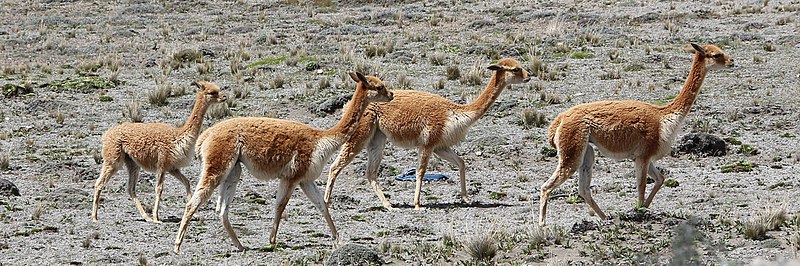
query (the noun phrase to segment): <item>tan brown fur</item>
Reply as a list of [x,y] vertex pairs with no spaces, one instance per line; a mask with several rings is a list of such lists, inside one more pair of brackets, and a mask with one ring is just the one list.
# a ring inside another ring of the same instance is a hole
[[159,222],[158,212],[165,173],[169,173],[179,179],[186,189],[187,197],[191,195],[189,181],[179,170],[189,165],[194,157],[193,148],[201,127],[204,115],[209,106],[225,100],[225,96],[221,93],[218,85],[208,82],[197,82],[198,89],[195,104],[189,117],[180,129],[164,123],[126,123],[108,129],[102,136],[102,149],[103,163],[100,176],[96,181],[93,201],[92,218],[94,222],[98,222],[97,215],[101,190],[109,180],[124,164],[128,170],[129,175],[127,191],[140,213],[145,220],[150,220],[135,192],[139,169],[155,173],[157,177],[156,196],[152,213],[154,222]]
[[[594,144],[605,156],[616,159],[634,159],[635,175],[637,179],[638,199],[638,206],[648,207],[663,183],[665,176],[655,167],[654,162],[664,156],[669,152],[682,123],[696,98],[706,74],[707,70],[733,66],[733,60],[714,45],[706,45],[702,47],[692,44],[695,57],[688,77],[680,93],[669,105],[659,106],[637,101],[603,101],[581,104],[564,111],[555,118],[548,129],[548,137],[550,144],[558,150],[559,162],[558,167],[552,176],[541,186],[539,224],[545,225],[546,206],[550,193],[569,178],[575,171],[579,171],[579,193],[599,217],[603,219],[608,218],[594,201],[589,190],[591,179],[591,169],[594,162],[594,151],[589,143]],[[656,181],[648,197],[644,198],[647,174],[652,176]]]
[[197,144],[196,148],[203,161],[202,173],[195,191],[188,203],[180,225],[175,244],[175,252],[178,253],[190,220],[199,207],[206,202],[216,188],[221,185],[217,209],[222,223],[233,243],[239,250],[244,250],[235,233],[228,218],[229,208],[236,186],[239,181],[243,164],[254,177],[264,180],[279,179],[278,191],[276,195],[275,216],[269,242],[275,245],[277,232],[282,214],[295,187],[299,186],[323,215],[334,239],[339,237],[322,196],[313,181],[319,176],[328,160],[354,132],[359,119],[370,102],[388,101],[392,99],[392,92],[387,91],[382,81],[377,78],[356,73],[350,75],[358,84],[356,91],[343,113],[342,118],[336,125],[327,130],[320,130],[298,122],[267,118],[235,118],[218,123],[205,131]]
[[395,91],[395,98],[391,102],[371,104],[360,123],[357,131],[345,144],[330,168],[324,201],[329,205],[335,179],[344,167],[348,165],[364,147],[368,145],[368,155],[367,178],[376,194],[387,209],[391,207],[376,179],[384,147],[387,139],[396,145],[405,148],[417,148],[420,154],[418,167],[416,173],[416,183],[414,204],[417,209],[421,208],[420,197],[422,178],[425,174],[429,158],[432,153],[459,167],[462,200],[467,201],[464,161],[451,148],[463,140],[470,126],[484,114],[499,96],[504,88],[512,84],[527,82],[529,79],[527,71],[514,59],[507,58],[501,60],[496,64],[490,65],[489,69],[495,71],[485,89],[475,101],[466,105],[456,104],[438,95],[425,92],[406,90]]

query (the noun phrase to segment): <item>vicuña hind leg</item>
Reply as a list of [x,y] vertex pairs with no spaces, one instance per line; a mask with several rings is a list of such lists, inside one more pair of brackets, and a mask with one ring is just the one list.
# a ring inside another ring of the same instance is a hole
[[549,197],[551,192],[571,177],[581,164],[584,157],[585,150],[588,145],[588,134],[573,124],[571,127],[576,129],[566,133],[559,128],[556,133],[557,142],[555,142],[559,158],[559,163],[557,168],[551,177],[541,186],[540,193],[540,205],[539,222],[540,226],[545,226],[546,210]]
[[229,210],[230,204],[234,196],[236,187],[240,179],[242,170],[240,164],[236,163],[232,168],[230,172],[225,179],[222,184],[219,191],[220,198],[219,205],[220,207],[218,211],[221,221],[233,244],[237,247],[239,251],[244,251],[245,247],[240,242],[237,237],[229,220]]
[[464,160],[455,153],[452,149],[448,147],[449,148],[441,148],[434,151],[436,155],[445,160],[457,166],[459,171],[460,185],[462,201],[467,202],[468,200],[465,178],[465,164]]
[[638,158],[634,160],[634,175],[637,179],[637,188],[638,196],[637,207],[645,207],[645,194],[647,182],[647,176],[648,172],[647,169],[649,164],[649,160]]
[[367,142],[372,138],[376,128],[374,121],[374,115],[366,114],[359,122],[359,127],[351,138],[343,144],[339,154],[332,164],[329,170],[327,182],[325,190],[324,199],[326,205],[331,206],[332,202],[331,200],[333,187],[338,176],[343,169],[352,162],[352,161],[364,147]]
[[92,209],[92,218],[93,222],[98,223],[98,212],[100,196],[101,191],[106,184],[110,179],[122,166],[122,161],[111,161],[109,157],[108,161],[104,161],[101,171],[100,177],[96,180],[95,187]]
[[648,174],[655,179],[655,184],[645,202],[643,206],[648,208],[652,202],[652,201],[656,194],[660,189],[664,182],[665,178],[663,174],[660,170],[656,168],[655,164],[651,161],[648,165]]
[[582,162],[578,172],[579,176],[579,194],[593,210],[601,219],[605,219],[609,218],[606,215],[593,199],[590,188],[592,176],[592,168],[595,161],[594,150],[590,145],[586,145],[584,153]]
[[331,232],[333,239],[338,239],[338,233],[336,229],[328,209],[324,202],[324,201],[320,192],[312,180],[308,181],[304,181],[299,184],[300,187],[309,199],[317,208],[322,214]]
[[[203,164],[203,171],[191,199],[187,203],[176,238],[174,252],[180,254],[180,248],[187,229],[192,217],[201,205],[205,203],[211,196],[213,192],[227,176],[237,162],[234,160],[234,156],[220,156],[213,159],[206,158]],[[226,150],[219,150],[217,154],[234,154],[234,146],[224,147]],[[225,167],[220,167],[221,164]]]
[[146,211],[145,211],[141,202],[138,198],[136,194],[136,185],[138,180],[139,174],[139,167],[131,158],[126,158],[125,163],[128,170],[129,177],[128,182],[127,191],[129,195],[133,201],[141,215],[147,222],[151,220]]
[[386,142],[386,135],[381,132],[375,132],[369,143],[367,148],[368,152],[368,158],[366,174],[368,181],[385,208],[389,210],[393,208],[384,193],[377,179],[379,167],[382,160],[383,152]]

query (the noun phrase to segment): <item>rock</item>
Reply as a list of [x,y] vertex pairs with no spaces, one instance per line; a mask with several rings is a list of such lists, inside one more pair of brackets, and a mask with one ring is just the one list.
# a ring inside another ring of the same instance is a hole
[[342,108],[352,97],[353,93],[347,93],[349,94],[344,94],[337,96],[321,100],[309,107],[310,111],[319,113],[323,113],[332,114],[337,110]]
[[381,265],[385,263],[375,250],[369,248],[358,244],[349,243],[339,248],[332,253],[330,258],[326,261],[325,265],[328,266],[351,265]]
[[680,138],[677,148],[679,153],[688,153],[712,156],[722,156],[726,154],[727,150],[727,143],[717,136],[705,133],[689,133]]
[[0,195],[7,196],[20,196],[20,194],[19,190],[14,183],[6,179],[0,178]]

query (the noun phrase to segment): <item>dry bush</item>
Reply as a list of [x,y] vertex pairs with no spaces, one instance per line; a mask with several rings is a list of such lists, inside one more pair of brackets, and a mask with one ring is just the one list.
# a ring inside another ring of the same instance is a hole
[[284,75],[282,74],[276,74],[270,82],[270,88],[273,89],[277,89],[282,88],[287,85],[287,81]]
[[10,158],[8,155],[4,154],[0,154],[0,170],[5,171],[9,169],[10,167]]
[[484,73],[483,68],[476,64],[472,66],[472,67],[467,73],[467,74],[461,77],[460,82],[463,84],[471,86],[481,85],[484,78]]
[[446,67],[446,74],[447,80],[456,80],[460,78],[461,76],[460,70],[458,66],[452,65]]
[[772,209],[753,218],[745,221],[741,223],[742,227],[742,232],[746,238],[756,240],[762,240],[767,238],[766,232],[779,229],[788,219],[784,208],[780,208],[778,209]]
[[485,233],[480,235],[474,236],[463,244],[467,252],[473,260],[480,262],[489,262],[493,260],[497,253],[498,248],[496,240],[493,237],[491,233]]
[[319,80],[317,87],[320,90],[325,89],[331,87],[330,81],[328,77],[324,76]]
[[437,90],[442,91],[445,89],[445,85],[446,81],[445,79],[440,79],[432,85],[433,90]]
[[609,69],[605,70],[605,73],[600,75],[600,79],[603,80],[607,80],[620,79],[621,77],[621,70],[620,70],[616,68],[611,68],[613,69]]
[[438,53],[433,53],[435,54],[431,55],[429,59],[431,64],[434,65],[440,66],[445,64],[446,59],[444,54]]
[[232,116],[233,112],[229,109],[229,105],[231,105],[231,104],[235,105],[234,101],[235,100],[231,99],[222,104],[218,104],[214,105],[209,109],[207,113],[210,118],[218,120],[222,118]]
[[405,73],[403,73],[399,75],[398,80],[398,87],[402,89],[406,89],[411,88],[411,82],[410,80]]
[[536,111],[532,109],[524,109],[520,117],[519,123],[523,128],[528,129],[535,127],[544,127],[547,123],[545,115]]
[[125,109],[123,109],[123,117],[127,117],[132,121],[130,122],[138,123],[143,121],[143,115],[141,110],[141,106],[138,102],[134,102],[132,101],[125,104]]
[[561,244],[567,236],[567,231],[564,227],[558,226],[544,226],[546,227],[533,226],[530,230],[528,234],[530,239],[529,245],[536,247],[540,247],[547,246],[555,244]]
[[148,101],[150,104],[158,106],[165,106],[168,104],[166,100],[171,94],[171,86],[167,86],[163,85],[157,85],[156,88],[147,93]]

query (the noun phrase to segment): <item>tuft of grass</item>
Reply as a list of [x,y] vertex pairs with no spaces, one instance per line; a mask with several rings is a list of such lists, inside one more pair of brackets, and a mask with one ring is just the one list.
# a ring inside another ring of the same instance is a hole
[[431,55],[429,59],[431,64],[433,65],[440,66],[445,64],[446,59],[444,54],[438,53],[433,53],[435,54]]
[[404,89],[412,88],[411,87],[411,82],[405,73],[401,73],[398,78],[398,84],[399,88]]
[[534,110],[528,108],[523,111],[520,117],[519,124],[523,126],[523,128],[528,129],[535,127],[544,127],[547,123],[545,115]]
[[395,40],[385,40],[377,45],[367,45],[365,49],[365,55],[369,58],[378,56],[382,57],[389,53],[393,52],[395,48]]
[[210,118],[218,120],[219,119],[233,115],[233,112],[229,109],[229,105],[232,101],[233,100],[229,100],[222,104],[218,104],[213,106],[208,110],[207,114]]
[[109,102],[113,101],[113,98],[111,96],[105,95],[100,95],[99,97],[99,101],[102,102]]
[[553,157],[557,156],[557,151],[555,148],[547,146],[543,147],[542,147],[540,151],[540,154],[546,157]]
[[0,170],[5,171],[9,169],[10,167],[10,158],[8,155],[4,154],[0,154]]
[[767,42],[766,44],[765,42],[763,49],[768,52],[773,52],[777,50],[777,47],[771,42]]
[[498,250],[496,242],[491,233],[485,233],[480,235],[474,236],[463,244],[466,250],[466,251],[470,256],[475,261],[488,263],[492,261],[496,255]]
[[760,154],[760,151],[755,147],[747,144],[743,144],[737,149],[737,153],[748,155],[756,155]]
[[317,86],[318,90],[326,89],[327,88],[331,87],[330,79],[327,77],[323,76],[319,81]]
[[741,223],[741,230],[745,237],[746,238],[756,240],[762,240],[767,238],[766,232],[777,230],[789,219],[784,208],[775,209],[769,210],[755,217]]
[[674,188],[679,186],[679,182],[677,180],[673,179],[669,178],[671,179],[666,179],[664,182],[664,186],[671,188]]
[[141,106],[138,102],[134,102],[132,101],[125,104],[125,108],[123,111],[123,117],[127,117],[132,121],[130,122],[138,123],[143,121],[143,115],[141,110]]
[[140,266],[147,266],[148,264],[148,262],[145,256],[143,255],[145,254],[140,254],[139,259],[138,261]]
[[570,53],[570,57],[577,59],[586,59],[593,58],[594,56],[593,54],[586,52],[580,51],[577,51]]
[[90,248],[91,246],[92,241],[95,239],[99,239],[99,235],[100,236],[98,232],[94,232],[90,234],[82,241],[82,247],[85,248]]
[[477,65],[473,65],[473,66],[466,75],[463,75],[460,80],[461,83],[470,86],[474,86],[481,85],[483,80],[483,69],[481,68]]
[[529,235],[530,241],[528,244],[529,248],[538,249],[542,247],[551,245],[556,244],[561,244],[567,236],[567,231],[564,227],[558,226],[549,226],[541,227],[535,224],[529,231]]
[[172,90],[171,86],[168,86],[164,84],[158,84],[156,88],[147,93],[148,101],[151,104],[157,106],[165,106],[168,104],[167,99],[171,94]]
[[276,74],[270,82],[270,88],[272,89],[276,89],[283,88],[287,83],[285,76],[282,74]]
[[722,139],[728,143],[735,145],[741,145],[742,143],[741,141],[734,137],[726,137]]
[[251,90],[248,86],[242,85],[240,85],[233,88],[232,91],[234,98],[244,99],[250,96],[251,92]]
[[601,74],[600,77],[601,80],[607,80],[620,79],[621,77],[621,72],[619,69],[613,68],[614,69],[609,69],[605,70],[605,73]]
[[55,119],[56,123],[61,124],[63,124],[65,119],[65,115],[60,111],[55,111],[51,116]]
[[42,212],[43,212],[43,206],[41,205],[37,205],[33,210],[31,214],[31,220],[34,221],[38,222],[40,220]]
[[544,91],[540,91],[540,101],[551,105],[554,104],[559,104],[563,102],[563,101],[559,95],[552,93],[548,93]]
[[445,89],[445,85],[446,81],[445,79],[439,79],[437,82],[432,84],[433,91],[434,90],[442,91]]
[[459,66],[451,65],[446,67],[446,74],[447,80],[456,80],[460,78],[461,77],[461,73],[459,68],[457,67]]
[[752,171],[752,168],[757,167],[757,165],[753,163],[742,161],[738,161],[731,164],[723,166],[721,169],[721,173],[742,172],[748,172]]

